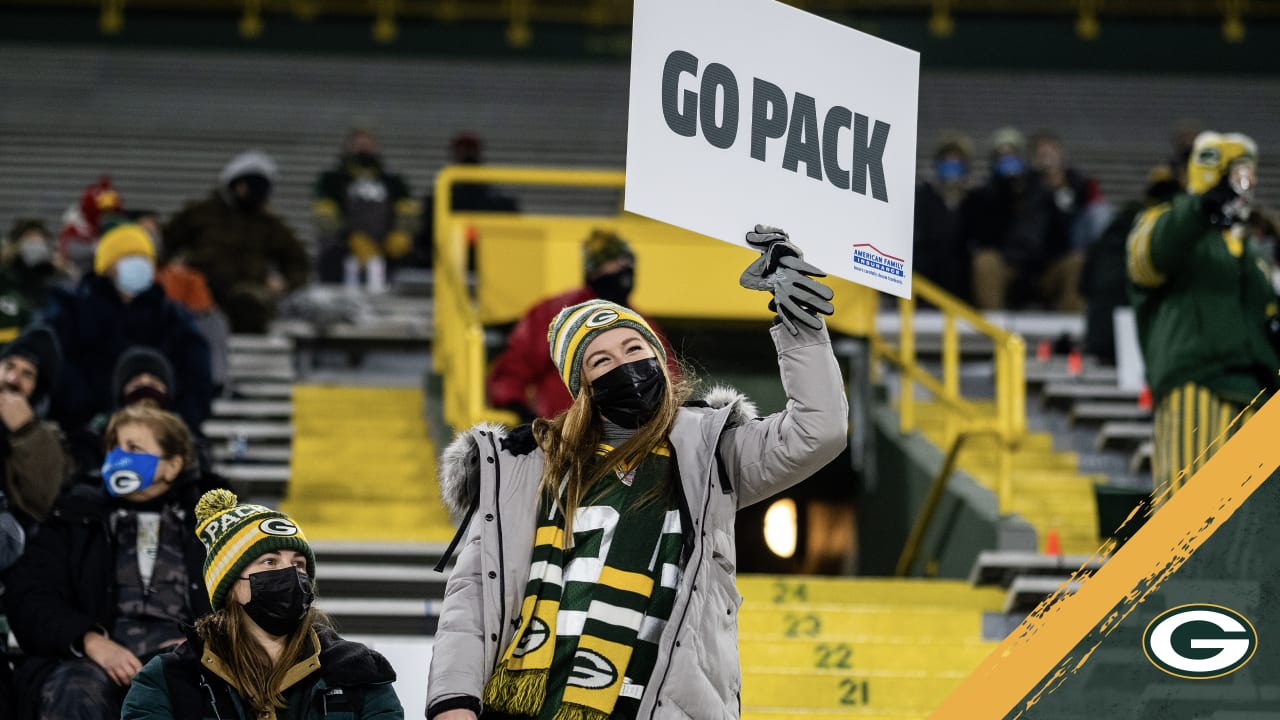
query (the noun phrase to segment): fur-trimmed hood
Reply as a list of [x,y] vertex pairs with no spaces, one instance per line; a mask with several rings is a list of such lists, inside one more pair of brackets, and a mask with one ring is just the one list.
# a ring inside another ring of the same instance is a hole
[[[503,444],[508,435],[507,427],[494,423],[481,423],[468,430],[458,433],[442,453],[439,462],[438,475],[442,499],[454,523],[460,523],[479,491],[479,450],[476,444],[476,436],[491,433],[495,443]],[[741,425],[758,416],[757,407],[745,395],[728,386],[718,385],[709,389],[701,399],[689,402],[686,407],[719,410],[726,407],[732,407],[725,427]],[[519,428],[512,434],[521,432]]]

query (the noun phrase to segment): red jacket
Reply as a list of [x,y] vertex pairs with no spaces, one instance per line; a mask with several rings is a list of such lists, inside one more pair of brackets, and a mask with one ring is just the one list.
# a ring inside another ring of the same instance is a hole
[[[506,407],[516,403],[528,406],[539,417],[552,419],[572,405],[572,397],[559,374],[551,357],[547,336],[548,328],[558,312],[566,307],[597,298],[589,287],[584,286],[544,300],[534,305],[517,324],[508,337],[506,349],[494,360],[488,377],[487,388],[490,404],[495,407]],[[674,376],[679,376],[674,353],[660,328],[653,320],[646,317],[646,321],[661,340],[667,356],[669,372]]]

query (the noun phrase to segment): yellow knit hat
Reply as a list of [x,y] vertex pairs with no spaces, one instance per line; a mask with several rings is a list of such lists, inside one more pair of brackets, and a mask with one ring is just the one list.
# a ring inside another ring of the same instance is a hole
[[154,245],[146,230],[136,224],[121,224],[108,231],[99,239],[94,258],[94,272],[100,275],[105,274],[120,258],[131,255],[143,255],[154,261],[156,256]]

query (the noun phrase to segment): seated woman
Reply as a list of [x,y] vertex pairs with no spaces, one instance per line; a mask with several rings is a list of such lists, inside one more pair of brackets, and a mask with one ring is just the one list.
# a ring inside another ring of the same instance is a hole
[[185,645],[151,660],[137,676],[125,700],[123,720],[172,720],[272,718],[367,720],[403,719],[403,710],[392,685],[396,675],[384,657],[367,647],[341,639],[330,627],[324,614],[312,606],[315,558],[302,530],[286,514],[258,505],[238,505],[236,496],[225,489],[207,492],[197,505],[198,535],[209,551],[204,574],[214,612],[200,619]]
[[106,428],[105,444],[109,451],[99,485],[78,483],[68,487],[32,538],[22,559],[6,574],[6,599],[10,624],[25,655],[15,672],[15,684],[24,716],[65,720],[105,720],[118,718],[126,689],[146,659],[183,640],[182,628],[210,609],[203,585],[204,548],[195,535],[195,506],[198,494],[192,437],[180,417],[154,408],[132,406],[115,413]]

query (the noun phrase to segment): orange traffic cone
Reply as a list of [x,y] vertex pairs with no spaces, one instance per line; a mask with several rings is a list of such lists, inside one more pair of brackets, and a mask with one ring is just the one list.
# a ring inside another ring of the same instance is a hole
[[1044,553],[1050,555],[1063,555],[1062,550],[1059,532],[1056,528],[1052,528],[1047,531],[1045,542],[1045,546]]
[[1137,403],[1139,408],[1146,411],[1151,411],[1153,404],[1151,392],[1149,386],[1144,385],[1138,396]]
[[1037,344],[1036,355],[1037,362],[1042,363],[1048,362],[1051,357],[1051,343],[1047,340],[1042,340]]
[[1070,376],[1079,376],[1083,371],[1083,361],[1081,353],[1078,349],[1072,349],[1068,355],[1067,362],[1067,371]]

